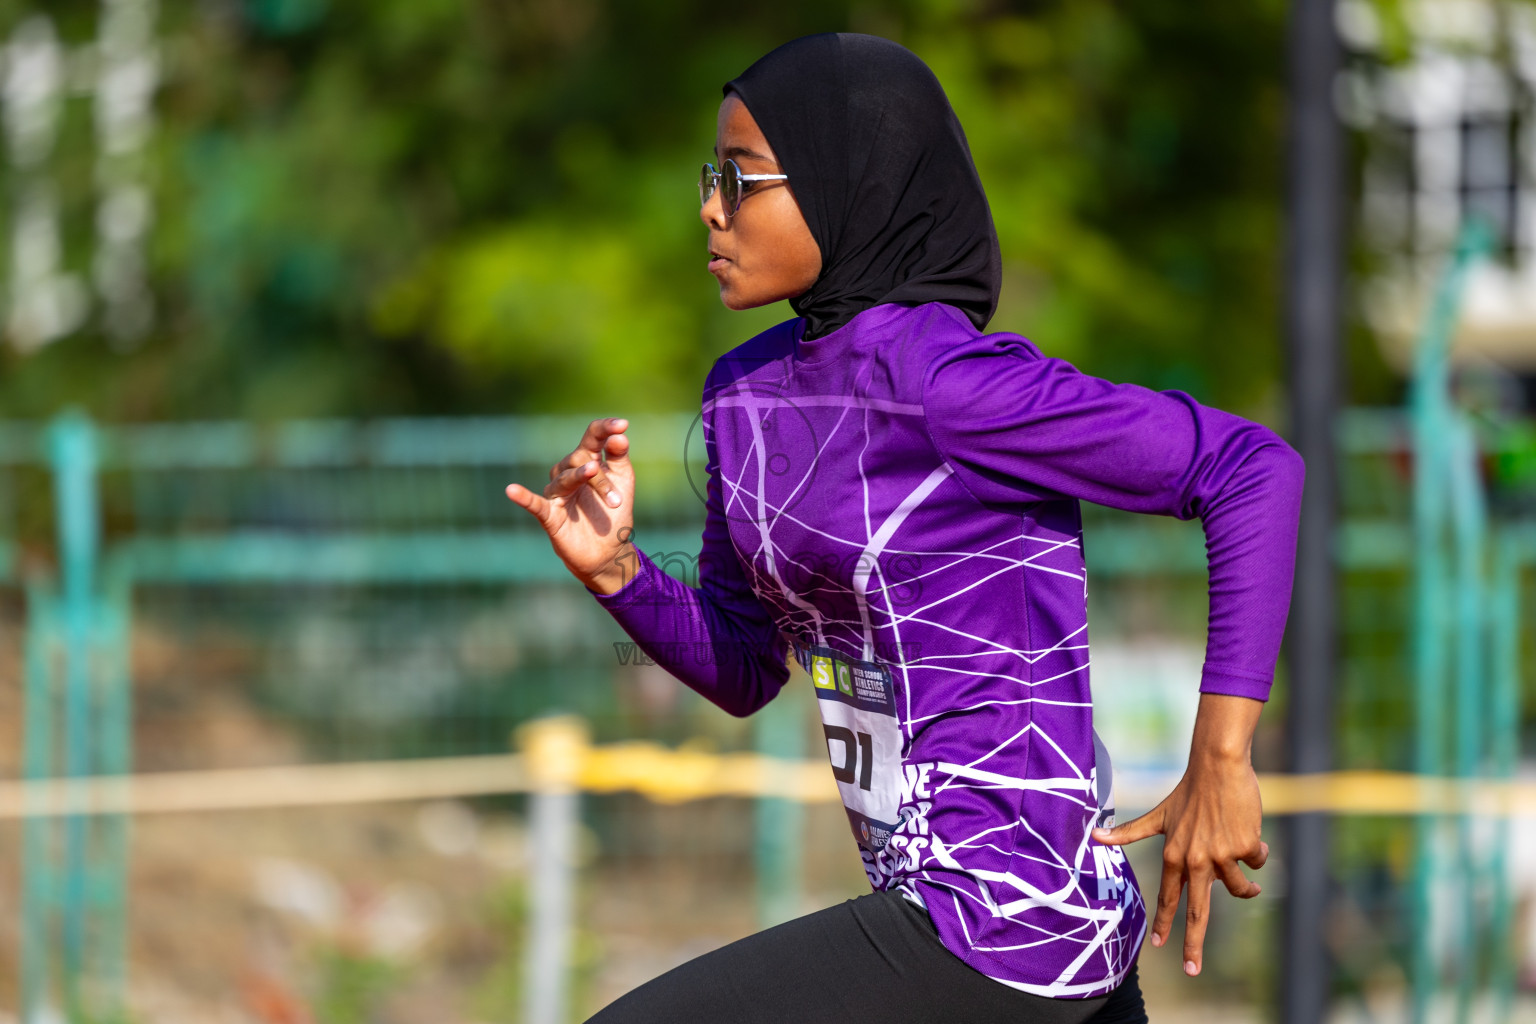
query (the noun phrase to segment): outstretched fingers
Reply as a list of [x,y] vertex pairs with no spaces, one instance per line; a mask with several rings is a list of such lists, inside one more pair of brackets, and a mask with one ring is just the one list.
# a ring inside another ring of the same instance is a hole
[[1103,845],[1123,845],[1138,841],[1164,832],[1164,805],[1160,804],[1150,811],[1127,823],[1111,828],[1095,828],[1092,833],[1094,838]]
[[[1104,845],[1119,846],[1139,841],[1165,832],[1167,802],[1165,801],[1150,811],[1124,824],[1111,828],[1095,828],[1092,833],[1094,839]],[[1178,904],[1183,882],[1182,870],[1179,866],[1169,863],[1165,856],[1164,870],[1159,891],[1157,909],[1152,928],[1151,940],[1154,947],[1160,947],[1166,942]]]
[[550,501],[544,497],[516,483],[507,486],[505,492],[508,498],[534,515],[546,530],[551,529],[551,521],[554,511]]
[[596,419],[589,424],[575,450],[551,468],[549,485],[545,489],[545,496],[551,498],[569,495],[582,485],[589,486],[608,507],[616,508],[623,502],[622,494],[609,478],[602,461],[605,451],[611,459],[627,463],[628,439],[623,434],[629,424],[624,418]]
[[1161,948],[1167,941],[1179,903],[1185,877],[1182,865],[1171,862],[1165,857],[1151,932],[1151,940],[1154,947]]
[[551,499],[567,497],[580,487],[594,480],[601,472],[601,463],[594,459],[565,469],[556,473],[544,490],[544,496]]
[[[623,433],[630,423],[621,417],[591,420],[576,448],[549,470],[549,481],[540,495],[519,484],[507,485],[506,492],[508,498],[534,515],[552,536],[561,523],[556,514],[582,486],[590,487],[609,507],[616,508],[622,504],[623,496],[604,470],[616,463],[628,474],[628,440]],[[603,460],[605,452],[611,461],[606,467]]]
[[1192,978],[1200,973],[1203,956],[1203,944],[1208,924],[1211,889],[1214,883],[1214,875],[1209,867],[1196,869],[1188,875],[1188,898],[1186,908],[1186,922],[1183,952],[1185,973]]

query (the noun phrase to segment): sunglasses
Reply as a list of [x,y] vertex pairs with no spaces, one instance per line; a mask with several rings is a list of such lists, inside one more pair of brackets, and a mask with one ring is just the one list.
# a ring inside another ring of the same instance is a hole
[[707,203],[718,187],[721,193],[722,205],[727,218],[732,217],[738,210],[747,188],[744,184],[770,180],[787,180],[788,176],[783,174],[743,174],[733,159],[723,161],[723,169],[718,172],[710,162],[703,165],[699,182],[699,190],[701,206]]

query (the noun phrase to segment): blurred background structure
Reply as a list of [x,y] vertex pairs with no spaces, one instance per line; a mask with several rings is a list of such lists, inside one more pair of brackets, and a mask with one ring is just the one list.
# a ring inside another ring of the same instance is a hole
[[[1536,1020],[1536,702],[1536,5],[1525,0],[1328,0],[1115,4],[1108,0],[809,2],[731,8],[670,0],[0,0],[0,175],[0,867],[0,1021],[359,1022],[573,1021],[694,954],[866,888],[840,809],[804,774],[823,744],[804,680],[745,722],[719,712],[643,659],[500,492],[511,480],[536,485],[594,415],[628,415],[638,471],[638,543],[670,572],[691,579],[703,513],[695,420],[704,374],[717,356],[790,310],[724,311],[706,274],[693,181],[712,144],[719,85],[776,44],[810,31],[863,30],[903,41],[935,68],[965,125],[1002,239],[1006,290],[995,323],[1102,377],[1185,391],[1332,451],[1334,494],[1310,543],[1327,616],[1301,586],[1285,672],[1256,742],[1275,852],[1258,901],[1218,900],[1203,977],[1184,980],[1173,951],[1146,950],[1141,973],[1157,1020]],[[1204,554],[1199,526],[1087,509],[1097,726],[1115,757],[1121,817],[1152,805],[1183,769],[1204,645]],[[1387,772],[1472,780],[1448,799]],[[49,779],[128,774],[135,783],[60,790]],[[1286,772],[1357,772],[1314,793]],[[1131,851],[1143,884],[1156,885],[1158,848]],[[1295,386],[1305,365],[1331,376],[1323,392]]]

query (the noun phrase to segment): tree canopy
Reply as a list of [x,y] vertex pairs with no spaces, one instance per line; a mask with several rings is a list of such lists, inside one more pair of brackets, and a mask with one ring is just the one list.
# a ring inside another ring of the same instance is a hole
[[[739,314],[723,310],[706,270],[694,181],[711,145],[721,84],[777,43],[814,31],[867,31],[902,41],[932,65],[959,112],[994,210],[1006,267],[1005,295],[992,329],[1015,330],[1093,374],[1172,389],[1273,421],[1280,406],[1279,295],[1284,3],[1115,4],[1109,0],[1049,0],[1012,6],[971,0],[906,0],[885,4],[822,0],[728,7],[689,0],[648,4],[588,0],[162,0],[159,25],[161,77],[150,160],[156,216],[149,264],[159,315],[144,341],[122,349],[95,322],[29,355],[5,349],[0,397],[8,417],[44,415],[71,401],[113,420],[600,410],[623,413],[695,407],[705,372],[719,353],[790,313],[786,305]],[[73,96],[51,168],[62,198],[67,263],[89,267],[95,227],[90,97]],[[78,46],[93,37],[97,5],[87,0],[49,0],[61,36]],[[8,24],[36,5],[0,2]]]

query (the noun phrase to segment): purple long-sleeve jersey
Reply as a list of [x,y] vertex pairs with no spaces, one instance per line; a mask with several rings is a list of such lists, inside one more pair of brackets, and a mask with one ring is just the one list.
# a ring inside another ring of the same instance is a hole
[[1092,729],[1085,568],[1078,500],[1204,521],[1210,565],[1208,649],[1200,691],[1267,699],[1289,601],[1303,470],[1300,458],[1271,430],[1172,393],[1088,377],[1012,333],[982,335],[955,308],[875,305],[832,334],[805,341],[798,318],[768,330],[718,359],[705,384],[702,423],[708,461],[707,509],[697,589],[666,575],[640,551],[634,575],[616,594],[597,597],[638,645],[678,678],[732,714],[747,715],[773,698],[785,682],[790,651],[812,677],[837,782],[873,888],[898,889],[927,907],[946,947],[971,966],[1004,984],[1051,997],[1090,998],[1118,985],[1137,958],[1147,923],[1141,895],[1121,851],[1090,841],[1090,829],[1112,817],[1108,756]]

